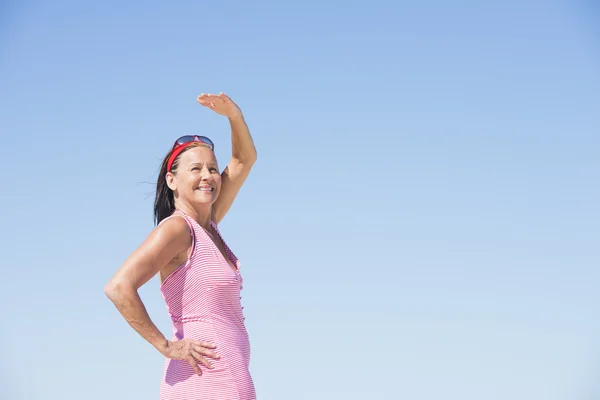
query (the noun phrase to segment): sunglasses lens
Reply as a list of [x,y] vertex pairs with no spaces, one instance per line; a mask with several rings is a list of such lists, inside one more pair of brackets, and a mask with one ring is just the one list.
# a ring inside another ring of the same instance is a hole
[[208,145],[214,150],[214,145],[212,141],[208,138],[203,136],[191,135],[186,135],[181,137],[175,142],[175,146],[181,145],[187,143],[197,141],[195,142],[200,142],[204,143]]
[[178,139],[177,140],[175,144],[178,145],[194,141],[194,136],[192,135],[185,135],[187,136],[183,136]]
[[208,138],[203,136],[199,136],[200,140],[205,143],[209,145],[212,148],[210,149],[214,149],[214,145],[212,141]]

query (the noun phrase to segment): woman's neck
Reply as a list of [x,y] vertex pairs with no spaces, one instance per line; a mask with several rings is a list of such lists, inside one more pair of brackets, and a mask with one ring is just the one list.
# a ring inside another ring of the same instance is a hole
[[212,207],[210,205],[205,208],[195,208],[189,205],[177,202],[176,201],[175,206],[176,210],[179,210],[186,214],[190,217],[194,219],[198,224],[206,230],[210,230],[211,226]]

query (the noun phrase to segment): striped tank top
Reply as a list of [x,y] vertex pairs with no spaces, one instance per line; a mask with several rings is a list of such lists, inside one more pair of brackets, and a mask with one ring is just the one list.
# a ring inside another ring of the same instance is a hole
[[197,375],[187,361],[166,359],[160,389],[160,400],[255,400],[256,396],[253,381],[249,372],[250,346],[248,334],[245,327],[240,295],[243,283],[239,261],[223,239],[215,223],[211,222],[212,226],[224,245],[226,255],[237,270],[233,269],[207,233],[194,219],[183,213],[173,215],[168,218],[180,217],[185,219],[189,227],[192,238],[192,249],[187,261],[179,267],[164,280],[160,287],[168,311],[172,321],[173,333],[172,340],[180,340],[186,338],[211,342],[216,345],[215,351],[220,355],[220,359],[206,358],[215,368],[209,369],[201,364],[202,376]]

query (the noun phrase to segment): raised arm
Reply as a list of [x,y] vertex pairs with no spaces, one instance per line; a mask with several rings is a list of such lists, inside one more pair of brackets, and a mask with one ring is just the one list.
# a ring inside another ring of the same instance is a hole
[[207,107],[218,113],[227,117],[230,123],[232,143],[232,155],[228,164],[222,173],[222,184],[220,193],[213,207],[212,217],[215,223],[219,223],[229,210],[252,168],[257,159],[257,152],[248,127],[241,110],[227,95],[220,93],[219,95],[203,94],[198,97],[198,102],[202,105]]

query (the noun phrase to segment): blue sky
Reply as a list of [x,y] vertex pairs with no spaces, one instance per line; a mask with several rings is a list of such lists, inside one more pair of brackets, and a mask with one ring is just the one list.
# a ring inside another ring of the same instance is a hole
[[[598,7],[589,2],[545,1],[491,2],[468,5],[443,1],[397,2],[376,0],[368,2],[176,2],[141,2],[13,1],[0,5],[0,164],[5,174],[0,235],[3,272],[0,397],[8,399],[156,399],[164,359],[124,322],[102,291],[106,281],[152,229],[153,186],[161,159],[178,136],[193,132],[213,137],[222,167],[228,161],[230,141],[227,122],[194,102],[200,92],[227,92],[242,108],[254,136],[260,159],[220,230],[241,261],[245,282],[242,299],[252,346],[251,367],[259,399],[329,399],[592,400],[600,397],[599,251],[600,227],[600,38]],[[155,323],[170,336],[170,323],[155,277],[140,293]]]

